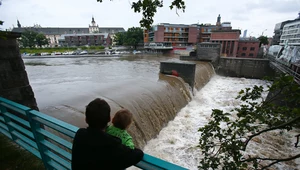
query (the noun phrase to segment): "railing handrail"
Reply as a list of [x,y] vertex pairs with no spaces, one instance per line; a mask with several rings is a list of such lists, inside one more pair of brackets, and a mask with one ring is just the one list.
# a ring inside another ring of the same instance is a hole
[[[75,134],[79,128],[30,108],[1,97],[0,98],[0,132],[42,160],[46,169],[62,169],[71,170],[71,155],[72,143],[69,141],[74,138]],[[144,169],[161,169],[184,170],[187,169],[144,153],[143,159],[135,166]],[[64,136],[63,138],[58,136],[52,132],[53,130]]]
[[[295,83],[296,81],[299,85],[300,83],[300,74],[297,72],[293,70],[289,67],[286,65],[289,64],[291,65],[291,63],[287,63],[275,58],[274,56],[268,55],[267,54],[267,58],[268,58],[270,62],[270,66],[273,67],[277,67],[275,68],[281,71],[281,72],[286,73],[294,77]],[[298,69],[300,69],[299,66]]]

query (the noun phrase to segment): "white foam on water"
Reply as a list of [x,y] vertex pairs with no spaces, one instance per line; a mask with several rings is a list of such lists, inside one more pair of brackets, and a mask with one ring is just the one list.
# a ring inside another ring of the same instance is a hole
[[219,109],[228,112],[235,107],[241,104],[241,101],[234,100],[240,90],[248,87],[252,87],[255,85],[266,85],[265,81],[254,79],[237,78],[227,77],[223,77],[216,75],[209,82],[206,86],[196,93],[192,101],[180,111],[173,121],[170,121],[166,127],[162,129],[158,136],[154,139],[150,140],[144,148],[144,152],[151,155],[184,167],[192,170],[197,169],[201,158],[202,158],[201,151],[197,146],[199,142],[200,134],[197,130],[207,124],[213,109]]

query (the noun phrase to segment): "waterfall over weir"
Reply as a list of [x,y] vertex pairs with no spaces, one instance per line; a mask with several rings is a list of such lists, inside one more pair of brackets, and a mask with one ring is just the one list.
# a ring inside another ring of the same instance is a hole
[[[65,101],[62,105],[54,106],[50,106],[41,110],[42,112],[79,127],[85,127],[87,126],[84,120],[84,116],[85,106],[92,100],[98,97],[103,98],[108,102],[111,107],[111,118],[117,110],[123,107],[128,109],[133,113],[134,121],[128,130],[132,136],[137,147],[142,148],[150,139],[154,138],[167,123],[174,118],[181,108],[183,108],[192,98],[192,92],[189,86],[182,78],[159,73],[159,78],[157,81],[137,80],[124,81],[120,83],[112,85],[107,88],[89,92],[85,94],[81,94],[77,96],[70,101]],[[211,64],[207,62],[191,62],[196,64],[194,89],[200,90],[210,79],[214,75],[214,70]]]

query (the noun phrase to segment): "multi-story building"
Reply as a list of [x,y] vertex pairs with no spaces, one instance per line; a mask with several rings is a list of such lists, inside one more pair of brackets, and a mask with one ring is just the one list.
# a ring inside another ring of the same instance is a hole
[[209,42],[210,40],[212,30],[213,31],[218,30],[218,29],[217,25],[205,24],[200,24],[202,25],[198,25],[199,31],[199,41],[197,42]]
[[238,47],[236,57],[245,58],[256,58],[259,50],[259,46],[260,42],[259,40],[253,37],[249,37],[251,38],[240,38],[238,43]]
[[284,21],[280,23],[277,23],[275,26],[274,30],[274,34],[272,42],[272,45],[279,45],[280,43],[280,39],[283,33],[283,29],[286,24],[292,23],[298,21],[300,21],[300,11],[299,13],[298,16],[299,14],[298,18],[294,19],[295,20],[290,20]]
[[300,18],[299,20],[295,20],[284,25],[282,34],[280,38],[280,45],[300,45]]
[[60,41],[59,39],[60,45],[61,46],[76,46],[91,45],[95,46],[100,45],[104,46],[111,45],[112,41],[108,33],[93,33],[91,34],[64,34],[62,35]]
[[198,43],[202,43],[207,42],[216,43],[220,44],[220,50],[221,56],[226,57],[235,57],[256,58],[259,50],[259,41],[254,38],[249,38],[245,37],[240,39],[241,30],[237,29],[233,29],[230,22],[221,22],[221,18],[220,14],[218,14],[216,25],[206,24],[194,24],[190,25],[178,24],[171,24],[167,23],[159,24],[154,26],[149,30],[144,30],[144,37],[145,47],[151,48],[151,45],[156,46],[173,47],[173,50],[175,50],[179,47],[185,47],[194,45]]
[[162,23],[154,26],[149,30],[144,30],[144,42],[147,47],[150,44],[156,44],[164,46],[171,46],[175,48],[181,47],[185,47],[195,45],[196,43],[203,42],[210,42],[211,38],[211,35],[213,31],[222,30],[231,30],[231,23],[229,22],[225,22],[221,23],[221,18],[220,13],[217,18],[217,20],[216,25],[206,24],[193,24],[189,25],[181,24],[176,24]]
[[233,30],[218,30],[212,31],[210,41],[214,43],[214,42],[222,44],[221,45],[221,56],[232,57],[236,57],[238,46],[239,41],[239,37],[241,33],[241,31],[236,29],[231,29]]
[[162,23],[152,27],[150,30],[144,30],[144,42],[146,46],[150,44],[159,44],[164,46],[183,47],[189,46],[193,45],[198,42],[198,36],[199,32],[196,25],[173,24],[166,23]]
[[94,19],[94,17],[92,17],[91,25],[88,26],[90,27],[84,27],[78,28],[80,27],[71,28],[51,27],[42,27],[39,25],[35,25],[32,27],[21,27],[21,25],[19,21],[17,21],[17,23],[18,27],[13,28],[11,32],[22,32],[26,31],[26,30],[44,34],[49,40],[49,46],[51,47],[55,47],[60,45],[59,39],[60,41],[62,38],[61,36],[64,34],[83,34],[102,33],[106,33],[110,35],[111,36],[116,33],[119,32],[125,32],[124,28],[120,27],[99,27],[96,23]]

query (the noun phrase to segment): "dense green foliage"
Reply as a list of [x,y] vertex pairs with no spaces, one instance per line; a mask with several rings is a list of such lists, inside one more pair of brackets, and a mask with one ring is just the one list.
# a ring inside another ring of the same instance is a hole
[[29,31],[27,30],[23,32],[21,37],[20,42],[23,47],[27,47],[31,48],[37,46],[42,47],[44,45],[48,45],[49,43],[47,38],[43,34],[32,31]]
[[133,46],[136,50],[136,48],[138,45],[138,44],[143,42],[143,30],[139,27],[130,27],[127,32],[120,32],[116,34],[115,33],[114,42],[116,42],[116,45],[120,45]]
[[[277,130],[282,130],[282,133],[289,133],[289,130],[300,127],[300,88],[298,84],[293,81],[293,77],[289,76],[282,76],[278,79],[275,79],[271,85],[268,85],[268,89],[265,91],[262,86],[255,86],[241,91],[236,99],[243,101],[243,104],[233,110],[229,113],[224,113],[222,110],[214,109],[211,116],[211,119],[207,125],[198,130],[202,133],[199,142],[199,146],[202,150],[204,157],[201,161],[199,168],[202,169],[244,169],[248,168],[257,169],[265,169],[279,162],[292,160],[300,157],[300,154],[289,155],[291,157],[286,158],[258,157],[254,155],[244,156],[244,154],[250,141],[254,138],[266,132]],[[263,92],[270,92],[274,95],[269,95],[266,100],[261,97]],[[295,147],[298,148],[298,142],[296,142]],[[275,143],[279,141],[271,141]]]
[[36,44],[37,46],[42,47],[44,45],[48,45],[49,44],[48,39],[44,36],[46,35],[41,34],[37,34],[36,39]]
[[262,36],[258,37],[258,39],[260,42],[259,48],[262,44],[265,45],[269,44],[268,37],[266,36],[260,35]]
[[117,45],[124,45],[125,38],[126,34],[126,32],[119,32],[114,35],[114,40],[113,40],[116,44]]
[[126,33],[124,43],[126,44],[124,45],[133,46],[136,50],[136,48],[138,45],[138,44],[143,42],[143,30],[141,28],[137,27],[131,27],[133,28],[129,28]]
[[[157,9],[163,7],[163,0],[139,0],[136,2],[132,2],[131,8],[135,11],[133,12],[142,13],[143,17],[140,21],[141,28],[142,27],[149,29],[153,23],[153,18],[155,14],[157,11]],[[169,5],[170,9],[176,8],[176,12],[177,14],[177,9],[182,9],[184,13],[185,9],[185,4],[184,0],[173,0],[170,6]],[[97,0],[98,2],[102,2],[104,0]]]

